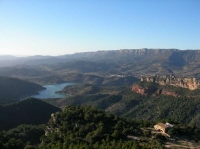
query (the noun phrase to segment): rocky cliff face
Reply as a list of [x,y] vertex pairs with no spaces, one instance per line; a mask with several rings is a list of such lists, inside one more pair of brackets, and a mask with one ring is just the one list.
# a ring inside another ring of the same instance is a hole
[[141,81],[145,81],[155,83],[157,83],[161,85],[170,85],[178,87],[187,88],[191,90],[194,90],[200,88],[200,80],[199,80],[195,78],[178,77],[172,76],[150,76],[146,77],[141,77]]
[[138,85],[133,85],[132,87],[132,91],[143,95],[147,95],[147,94],[151,93],[149,88],[143,88]]
[[159,95],[164,94],[162,95],[167,95],[177,97],[180,96],[174,92],[167,91],[165,90],[159,89],[156,91],[150,88],[146,87],[144,88],[138,85],[133,85],[132,87],[132,91],[140,94],[145,96],[151,94],[155,93],[155,94]]
[[180,96],[174,92],[163,90],[161,89],[157,91],[157,94],[160,95],[160,94],[167,95],[176,97]]

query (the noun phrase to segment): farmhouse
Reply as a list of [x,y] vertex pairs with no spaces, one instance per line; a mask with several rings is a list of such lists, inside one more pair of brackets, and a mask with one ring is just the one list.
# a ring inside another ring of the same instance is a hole
[[162,123],[157,123],[159,124],[154,125],[154,127],[156,130],[160,130],[161,132],[166,133],[166,130],[170,128],[170,126],[166,124]]

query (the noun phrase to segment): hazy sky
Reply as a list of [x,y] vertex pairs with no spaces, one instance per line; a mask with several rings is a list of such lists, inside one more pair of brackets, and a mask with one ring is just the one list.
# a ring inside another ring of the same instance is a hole
[[129,48],[166,48],[189,49],[200,49],[200,0],[0,0],[0,55],[8,54],[21,55],[59,55],[78,52],[104,50],[109,50]]

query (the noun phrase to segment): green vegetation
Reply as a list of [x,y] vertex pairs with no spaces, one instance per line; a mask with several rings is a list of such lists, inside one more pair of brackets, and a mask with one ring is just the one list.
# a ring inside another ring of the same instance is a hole
[[19,98],[27,96],[27,95],[36,94],[38,93],[38,91],[45,89],[45,88],[37,84],[33,83],[18,79],[15,78],[5,77],[0,76],[0,104],[7,104],[11,103],[16,102]]
[[48,73],[47,71],[44,71],[44,69],[40,69],[32,67],[28,66],[30,67],[22,66],[16,66],[14,67],[4,67],[0,69],[0,75],[3,76],[11,77],[14,76],[27,76],[36,77],[44,75]]
[[123,114],[124,116],[131,117],[140,118],[148,120],[154,120],[158,119],[169,118],[175,121],[176,121],[188,124],[192,121],[193,117],[194,119],[199,113],[198,109],[199,99],[179,98],[170,96],[163,95],[156,97],[144,98],[140,103],[140,105],[134,107],[129,111],[128,112]]
[[24,149],[29,149],[37,147],[40,142],[40,137],[45,134],[44,133],[45,126],[43,125],[37,125],[39,126],[32,125],[28,125],[22,124],[24,125],[21,125],[8,131],[4,131],[0,132],[0,148],[3,149],[21,149],[26,148]]
[[[142,82],[137,83],[143,87],[152,88],[153,93],[151,95],[145,96],[132,92],[130,87],[122,89],[115,87],[97,87],[89,85],[83,86],[85,85],[80,85],[68,87],[64,89],[66,93],[72,93],[72,96],[63,99],[51,100],[46,101],[58,107],[70,105],[87,105],[102,109],[109,112],[116,114],[123,117],[128,117],[137,120],[137,119],[150,120],[152,121],[169,118],[174,121],[196,126],[200,127],[199,119],[200,115],[200,110],[199,106],[200,100],[198,96],[193,96],[200,94],[197,90],[191,91],[187,89],[183,89],[185,96],[181,96],[181,88],[177,88],[172,86],[160,86],[156,84]],[[161,88],[169,91],[173,91],[179,94],[180,97],[175,97],[167,95],[159,95],[156,93],[157,89],[161,89]],[[77,87],[78,90],[74,89]],[[190,97],[189,95],[194,95]]]
[[78,95],[95,94],[114,94],[118,93],[125,88],[123,87],[125,86],[99,86],[88,84],[75,84],[77,85],[67,86],[62,90],[62,94],[63,93],[71,95]]
[[[36,84],[12,78],[4,77],[0,77],[0,148],[4,149],[17,148],[68,148],[72,149],[81,148],[109,148],[123,148],[163,148],[166,141],[173,142],[171,139],[170,141],[160,134],[151,134],[151,129],[156,122],[164,121],[174,123],[174,129],[171,129],[167,132],[176,139],[181,141],[187,138],[187,140],[197,142],[200,138],[200,120],[200,90],[192,90],[171,86],[161,86],[157,84],[142,82],[137,83],[140,87],[149,89],[151,93],[146,96],[131,91],[131,85],[139,80],[133,76],[141,77],[141,75],[150,74],[176,74],[176,76],[185,76],[200,77],[199,63],[200,57],[199,51],[182,51],[174,49],[169,50],[159,49],[155,50],[143,49],[138,50],[130,50],[108,51],[93,53],[86,53],[62,56],[60,57],[49,57],[35,61],[26,59],[27,64],[32,65],[0,68],[0,75],[16,77],[40,84],[71,82],[86,83],[64,88],[62,92],[71,95],[63,99],[50,99],[43,101],[35,99],[30,99],[18,102],[18,99],[27,95],[35,94],[44,88]],[[160,90],[175,93],[175,97],[167,95],[159,94]],[[55,113],[60,109],[53,106],[61,107],[67,106],[62,112]],[[140,141],[126,138],[129,136],[139,137]],[[86,105],[86,107],[76,106],[78,105]],[[39,124],[44,124],[47,123],[47,127]],[[51,105],[44,102],[52,103]],[[95,107],[102,110],[94,109]],[[55,114],[51,117],[52,112]],[[34,66],[32,64],[40,64]],[[184,123],[185,125],[179,124]],[[9,105],[11,103],[15,104]]]
[[88,107],[84,107],[78,106],[74,107],[72,106],[64,107],[62,112],[55,113],[51,118],[47,125],[46,136],[42,136],[42,143],[40,147],[46,149],[54,148],[79,149],[103,149],[107,148],[112,149],[135,149],[140,148],[145,145],[149,148],[149,147],[162,148],[162,143],[158,140],[152,141],[157,143],[153,144],[148,143],[150,142],[147,138],[146,143],[142,141],[139,145],[140,142],[127,139],[127,135],[134,136],[143,136],[144,134],[140,127],[144,125],[143,121],[138,122],[126,119],[120,118],[117,116],[103,111]]
[[0,131],[0,149],[23,149],[21,148],[29,149],[88,149],[137,149],[164,148],[166,142],[171,143],[177,144],[179,140],[183,142],[187,137],[187,141],[195,141],[190,146],[196,145],[197,148],[198,144],[198,140],[200,139],[200,129],[195,127],[190,127],[168,120],[167,121],[174,124],[174,128],[167,132],[177,140],[172,140],[165,137],[159,133],[157,134],[151,133],[151,129],[155,123],[139,120],[136,121],[131,119],[121,118],[116,115],[100,110],[86,106],[68,106],[63,108],[61,112],[57,112],[51,115],[50,119],[46,125],[26,125],[24,124],[12,129],[5,131]]
[[190,90],[186,88],[176,87],[168,85],[164,86],[160,86],[160,88],[162,88],[164,90],[170,91],[175,93],[182,97],[195,97],[200,96],[200,89],[192,90]]
[[[110,95],[111,96],[113,97],[111,98],[119,96],[117,94],[123,90],[124,86],[116,86],[118,87],[112,86],[97,86],[89,84],[78,84],[71,86],[67,86],[62,90],[62,94],[63,93],[70,95],[69,98],[60,99],[54,100],[56,99],[51,99],[43,100],[54,105],[58,107],[61,107],[67,105],[79,105],[77,104],[88,105],[93,104],[94,100],[95,101],[99,104],[104,101],[103,100],[104,98],[109,100]],[[109,104],[107,101],[106,104]],[[101,107],[96,106],[99,108]],[[98,100],[101,99],[103,99],[102,100]]]
[[30,124],[35,125],[42,124],[46,123],[49,119],[51,114],[60,110],[60,109],[38,99],[31,98],[29,99],[23,100],[19,102],[10,105],[4,106],[0,106],[0,130],[7,130],[15,127],[21,124]]
[[62,93],[69,94],[69,95],[82,94],[92,94],[96,93],[100,91],[100,88],[96,86],[89,84],[82,84],[78,85],[66,86],[62,91]]
[[152,90],[151,91],[152,93],[156,93],[156,91],[160,90],[164,90],[170,92],[172,92],[176,94],[180,97],[195,97],[200,96],[200,89],[192,90],[186,88],[171,86],[173,85],[160,85],[156,83],[147,82],[143,81],[138,81],[140,82],[134,83],[136,84],[143,88],[147,88]]

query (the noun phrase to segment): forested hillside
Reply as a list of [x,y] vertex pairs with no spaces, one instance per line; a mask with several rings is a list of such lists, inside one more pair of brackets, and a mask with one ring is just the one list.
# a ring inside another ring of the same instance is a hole
[[0,76],[0,104],[4,104],[11,103],[15,101],[16,101],[22,97],[24,97],[28,95],[37,94],[38,92],[39,91],[45,89],[45,88],[40,85],[33,83],[18,79],[15,78],[5,77]]
[[49,104],[41,100],[36,99],[32,98],[28,98],[30,99],[23,100],[19,102],[10,105],[4,106],[0,106],[0,130],[7,130],[15,127],[21,124],[30,124],[35,125],[42,124],[46,123],[49,119],[52,113],[54,113],[60,110],[60,109]]
[[[107,148],[112,149],[124,149],[163,148],[170,145],[172,148],[179,144],[179,147],[188,147],[199,148],[198,140],[200,139],[200,129],[193,127],[189,127],[185,125],[171,121],[170,122],[174,124],[174,128],[168,131],[172,138],[168,138],[161,134],[151,133],[151,129],[156,122],[151,122],[121,118],[116,115],[97,109],[86,106],[68,106],[62,108],[62,111],[51,114],[51,117],[47,123],[43,125],[33,125],[34,122],[31,122],[31,125],[24,124],[16,127],[7,131],[0,131],[0,148],[5,149],[20,149],[24,148],[37,149],[60,149],[64,148],[69,149],[103,149]],[[186,140],[189,144],[189,146],[181,142],[186,142]],[[32,114],[26,119],[31,119]]]
[[[198,143],[199,138],[200,118],[200,90],[198,89],[192,91],[188,89],[166,85],[165,86],[154,83],[140,82],[136,83],[139,79],[141,75],[170,74],[185,77],[189,76],[198,78],[200,76],[199,63],[200,56],[198,50],[188,50],[184,51],[175,49],[126,49],[128,50],[104,51],[83,53],[54,57],[45,57],[39,56],[22,59],[16,59],[8,65],[23,64],[27,64],[22,66],[13,66],[0,68],[0,85],[0,130],[7,130],[0,132],[0,148],[6,149],[15,148],[82,148],[111,148],[116,149],[127,148],[163,148],[166,140],[162,136],[150,134],[149,127],[153,127],[156,122],[171,122],[175,125],[175,129],[169,133],[179,138],[192,141]],[[78,84],[72,86],[68,86],[59,92],[70,95],[62,99],[46,99],[45,102],[37,99],[29,99],[17,102],[19,98],[36,93],[44,88],[37,84],[55,84],[65,82],[74,82]],[[140,141],[127,140],[127,135],[138,137],[142,140]],[[65,106],[62,112],[55,113]],[[12,76],[20,79],[7,78]],[[46,123],[48,127],[41,125]],[[184,139],[182,135],[187,135]],[[35,83],[27,82],[28,80]],[[6,60],[10,61],[10,58]],[[87,107],[79,106],[83,105]],[[19,80],[22,79],[27,81]],[[178,124],[183,123],[184,125]],[[25,124],[21,126],[18,125]]]
[[40,144],[40,138],[45,132],[45,125],[29,125],[23,124],[16,127],[7,131],[0,131],[0,148],[3,149],[25,149],[23,148],[30,149],[34,149],[38,148],[38,144]]
[[[84,107],[78,106],[74,107],[72,106],[64,107],[62,112],[56,113],[53,115],[47,125],[47,129],[45,131],[45,135],[42,140],[41,148],[48,148],[46,149],[55,148],[76,148],[83,149],[87,148],[96,149],[103,149],[107,148],[116,149],[133,149],[140,148],[138,141],[127,140],[127,135],[138,136],[144,136],[143,132],[140,128],[144,123],[121,118],[115,115],[99,110],[88,107]],[[151,144],[148,139],[145,143],[141,144],[143,145],[147,144],[152,147],[162,147],[162,143],[158,140],[152,140],[157,144],[155,145]],[[149,126],[151,124],[145,123]]]
[[[108,111],[116,114],[120,116],[127,117],[135,119],[152,120],[165,119],[170,119],[174,121],[181,122],[186,124],[193,125],[200,127],[199,112],[200,114],[200,101],[199,96],[200,92],[197,90],[191,91],[188,89],[177,88],[172,86],[160,86],[157,84],[152,84],[148,83],[144,84],[149,87],[154,88],[154,92],[148,95],[142,95],[138,93],[133,92],[130,87],[124,88],[124,89],[116,87],[100,87],[88,85],[82,86],[84,85],[77,85],[69,87],[66,87],[63,91],[68,94],[71,94],[71,96],[63,99],[53,100],[46,100],[50,103],[59,107],[70,105],[88,105]],[[173,91],[181,96],[176,97],[169,95],[157,94],[156,90],[162,88],[171,92]],[[139,84],[144,86],[143,81],[137,84]]]

